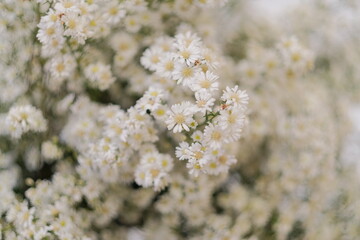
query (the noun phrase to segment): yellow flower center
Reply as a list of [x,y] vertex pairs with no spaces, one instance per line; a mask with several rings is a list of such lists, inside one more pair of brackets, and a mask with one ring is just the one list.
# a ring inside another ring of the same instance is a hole
[[156,169],[151,169],[151,171],[150,172],[153,177],[157,177],[159,175],[160,171]]
[[183,124],[185,121],[185,116],[182,114],[179,114],[175,115],[174,119],[177,124]]
[[297,62],[301,59],[301,55],[298,53],[294,53],[293,52],[292,57],[293,62]]
[[203,157],[203,153],[199,151],[197,151],[196,153],[195,151],[194,157],[198,160],[202,158]]
[[114,16],[115,15],[119,12],[118,11],[117,7],[113,7],[109,9],[109,14]]
[[186,50],[182,51],[180,54],[184,59],[188,59],[190,56],[190,52]]
[[159,62],[159,57],[156,55],[154,55],[153,57],[152,55],[151,62],[156,64],[157,63]]
[[64,71],[65,67],[63,63],[60,63],[56,65],[56,69],[59,73],[60,72]]
[[157,111],[156,109],[156,114],[159,116],[163,116],[165,113],[166,112],[162,109],[158,109]]
[[189,67],[185,67],[182,71],[182,73],[183,77],[188,78],[192,76],[193,74],[193,69]]
[[120,43],[119,45],[119,49],[125,51],[123,50],[128,50],[129,48],[129,44],[127,43]]
[[53,35],[55,32],[55,28],[51,27],[49,28],[47,28],[46,33],[48,35]]
[[165,69],[168,71],[172,71],[174,68],[174,63],[171,61],[167,62],[165,65]]
[[68,28],[73,29],[75,29],[76,25],[76,24],[75,20],[71,19],[71,21],[70,19],[67,25],[68,25]]
[[222,135],[221,134],[219,131],[214,131],[211,136],[212,139],[216,141],[219,141],[220,140]]
[[204,80],[200,82],[200,86],[203,88],[207,89],[210,88],[211,84],[211,82],[207,80]]
[[109,151],[110,149],[111,148],[107,145],[105,145],[102,147],[103,151]]
[[209,167],[213,169],[217,168],[217,164],[214,162],[213,162],[209,164]]

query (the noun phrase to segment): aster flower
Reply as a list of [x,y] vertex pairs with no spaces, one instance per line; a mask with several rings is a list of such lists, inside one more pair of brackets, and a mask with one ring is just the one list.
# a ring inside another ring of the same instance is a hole
[[140,60],[141,64],[146,68],[152,71],[154,71],[156,70],[159,63],[162,55],[163,53],[160,49],[160,48],[153,47],[146,50]]
[[179,144],[180,145],[176,147],[176,151],[175,152],[176,156],[179,160],[183,160],[191,158],[190,157],[189,144],[186,142],[182,142]]
[[195,81],[194,82],[190,84],[190,88],[194,91],[205,90],[210,91],[210,92],[218,90],[219,84],[217,80],[220,78],[213,73],[209,71],[204,72],[198,72],[195,77]]
[[92,64],[88,66],[85,70],[85,74],[93,85],[101,90],[105,90],[109,88],[112,83],[116,80],[113,76],[111,71],[110,66],[102,64],[103,63],[95,63],[97,64]]
[[194,81],[197,73],[200,72],[200,69],[189,66],[187,64],[183,63],[176,63],[175,68],[172,75],[172,78],[177,81],[178,84],[182,83],[181,84],[184,86],[190,86]]
[[190,128],[190,124],[193,122],[194,106],[189,102],[182,102],[182,103],[171,106],[171,110],[168,113],[168,118],[165,122],[167,125],[169,130],[173,130],[174,133],[180,132],[184,130],[189,132]]
[[156,66],[156,73],[160,75],[161,76],[168,78],[171,78],[175,69],[175,64],[174,55],[171,53],[167,53],[161,58],[159,62]]
[[192,43],[188,45],[182,44],[178,44],[177,47],[178,49],[175,56],[176,57],[178,58],[180,63],[185,63],[189,66],[195,63],[197,60],[202,59],[200,46],[199,48],[195,42],[192,42]]
[[47,130],[47,122],[44,118],[41,111],[30,105],[26,105],[24,106],[16,106],[12,107],[7,115],[6,119],[6,123],[9,129],[10,134],[15,138],[20,138],[22,134],[23,134],[29,131],[43,132]]
[[196,102],[196,106],[199,111],[203,113],[204,113],[207,111],[211,111],[215,101],[215,97],[214,99],[211,94],[205,90],[203,90],[195,93]]
[[228,87],[227,86],[225,91],[224,89],[221,99],[227,104],[235,107],[246,108],[247,103],[248,105],[249,98],[246,92],[239,89],[239,88],[236,84],[236,86],[232,88]]
[[213,124],[209,124],[209,125],[205,127],[204,132],[204,143],[205,143],[210,147],[214,149],[220,149],[225,142],[226,136],[227,133],[222,129],[220,127]]
[[224,110],[220,111],[220,115],[218,116],[216,120],[219,126],[224,129],[230,129],[232,130],[237,128],[241,128],[244,126],[245,122],[245,114],[242,109],[226,109],[228,110]]

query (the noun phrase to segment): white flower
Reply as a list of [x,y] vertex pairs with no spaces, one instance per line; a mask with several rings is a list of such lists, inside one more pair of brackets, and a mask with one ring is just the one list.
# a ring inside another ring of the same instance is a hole
[[210,148],[217,149],[221,148],[223,144],[224,144],[227,137],[227,133],[221,128],[220,127],[213,124],[210,124],[206,126],[204,130],[204,143],[206,143]]
[[10,134],[15,138],[20,138],[22,134],[23,134],[29,131],[43,132],[47,130],[47,122],[44,118],[41,111],[30,105],[23,106],[15,106],[11,108],[6,118],[6,122],[9,129]]
[[168,126],[168,130],[173,130],[174,133],[180,132],[183,130],[188,131],[190,130],[189,126],[193,121],[194,108],[195,109],[194,105],[189,102],[186,101],[179,104],[176,104],[172,106],[170,111],[168,111],[168,118],[165,122]]
[[142,114],[149,113],[151,113],[157,109],[161,106],[161,102],[165,97],[165,92],[160,88],[157,89],[153,87],[150,87],[144,94],[144,96],[138,100],[135,106],[135,108],[139,110]]
[[179,49],[181,45],[186,47],[191,45],[198,46],[202,44],[201,41],[201,39],[197,36],[198,35],[189,31],[188,30],[185,34],[181,33],[180,33],[175,36],[175,40],[177,48]]
[[203,90],[195,93],[196,103],[197,108],[200,112],[204,113],[207,111],[212,111],[212,108],[214,104],[215,100],[210,93],[205,90]]
[[176,156],[179,160],[183,160],[191,158],[190,157],[191,152],[189,150],[189,144],[186,142],[182,142],[179,144],[180,145],[176,147],[176,151],[175,152]]
[[146,154],[141,158],[140,163],[137,167],[135,174],[135,179],[136,183],[145,187],[149,187],[153,185],[155,190],[158,191],[164,188],[169,182],[169,177],[168,172],[172,169],[173,165],[173,160],[170,155],[165,154],[161,154],[157,152],[151,152]]
[[127,15],[124,21],[126,30],[132,33],[135,33],[139,31],[142,25],[141,24],[141,20],[139,15],[129,15],[128,17]]
[[162,121],[163,121],[167,118],[167,114],[166,114],[169,110],[167,106],[163,105],[161,105],[157,107],[156,110],[152,111],[151,110],[151,114],[155,117],[155,119]]
[[52,160],[61,158],[63,154],[63,152],[58,146],[53,143],[49,141],[45,141],[47,142],[43,142],[41,146],[41,153],[44,158]]
[[164,173],[160,173],[162,174],[158,174],[160,175],[154,179],[154,190],[156,191],[160,191],[164,189],[170,182],[170,178],[169,174]]
[[113,35],[110,40],[110,44],[113,50],[118,54],[122,56],[127,59],[131,58],[136,54],[138,46],[138,44],[134,38],[134,37],[129,34],[125,32],[121,32]]
[[154,71],[156,70],[161,58],[162,58],[163,54],[162,50],[161,49],[156,47],[151,47],[153,48],[148,48],[143,54],[143,55],[140,60],[141,64],[146,68],[152,71]]
[[198,72],[195,76],[195,81],[192,83],[190,85],[191,90],[197,92],[195,91],[206,90],[212,92],[218,90],[219,85],[218,81],[217,81],[219,77],[210,71],[206,71],[205,73],[201,71],[202,72]]
[[224,129],[232,129],[241,128],[244,126],[245,122],[245,116],[244,111],[240,109],[235,108],[233,109],[228,109],[220,111],[220,115],[216,118],[216,121],[219,126]]
[[204,49],[203,49],[202,53],[201,53],[204,59],[203,58],[203,62],[207,63],[206,64],[206,68],[207,67],[212,70],[217,69],[219,67],[220,63],[219,56],[217,56],[213,50],[206,48]]
[[[221,173],[222,171],[221,165],[219,163],[215,158],[208,158],[206,162],[206,163],[203,164],[203,168],[206,173],[212,175],[217,175]],[[228,169],[229,168],[225,169],[228,170]]]
[[64,34],[65,36],[69,36],[76,37],[79,33],[83,31],[87,24],[87,20],[84,18],[79,16],[78,13],[68,13],[61,18],[61,20],[65,25],[65,29]]
[[194,64],[195,62],[200,60],[202,57],[200,53],[201,53],[201,49],[199,47],[197,43],[192,42],[192,43],[188,45],[182,44],[178,44],[177,49],[178,47],[178,51],[176,52],[176,56],[179,60],[180,63],[185,63],[189,66]]
[[189,86],[194,82],[196,74],[200,71],[200,69],[195,67],[188,66],[187,64],[183,63],[178,63],[178,61],[175,65],[175,69],[172,76],[174,80],[176,80],[178,84],[182,83],[183,86]]
[[186,166],[189,170],[189,174],[195,177],[198,177],[199,175],[202,171],[203,170],[202,167],[199,162],[192,160],[193,161],[188,161],[186,165]]
[[54,57],[50,62],[49,71],[51,74],[53,78],[57,78],[62,79],[69,78],[73,73],[75,69],[76,65],[76,63],[74,59],[71,55],[67,54],[66,55],[62,55]]
[[101,63],[95,63],[97,64],[92,64],[86,67],[85,72],[86,77],[90,80],[93,85],[101,90],[105,90],[109,88],[113,83],[116,79],[113,77],[110,66],[109,65],[105,65]]
[[174,39],[170,37],[166,36],[162,36],[162,37],[157,38],[155,43],[154,45],[160,48],[164,52],[169,53],[174,52],[175,48]]
[[204,147],[198,142],[196,142],[192,144],[189,149],[190,158],[188,159],[191,161],[195,161],[200,163],[201,160],[204,156],[204,152],[205,154],[206,147]]
[[104,17],[107,21],[108,24],[114,25],[116,24],[125,16],[126,12],[123,8],[122,4],[120,4],[116,1],[112,0],[107,6],[106,12]]
[[203,133],[200,131],[196,131],[192,134],[191,138],[192,136],[193,141],[201,142],[203,139]]
[[100,164],[107,164],[112,163],[116,161],[117,153],[117,148],[113,142],[111,142],[111,140],[107,138],[104,138],[94,144],[91,145],[90,150],[90,156],[91,156]]
[[241,74],[242,79],[244,79],[246,83],[253,86],[255,85],[258,79],[261,72],[261,70],[257,63],[250,62],[245,60],[245,61],[240,62],[238,67],[239,71],[240,76]]
[[174,57],[172,53],[166,53],[161,55],[163,56],[161,57],[159,62],[156,66],[156,73],[162,77],[171,78],[174,70],[175,70],[175,62]]
[[57,13],[60,14],[77,13],[81,12],[77,5],[75,0],[61,0],[56,3],[54,8]]
[[39,28],[37,35],[38,40],[43,44],[49,45],[51,41],[55,39],[60,43],[64,41],[63,34],[64,29],[61,23],[55,23],[49,24],[48,22],[42,21],[41,21],[38,26]]
[[249,99],[248,95],[244,89],[244,91],[240,90],[238,86],[236,84],[236,86],[232,88],[228,87],[225,88],[227,89],[223,91],[223,94],[221,98],[227,105],[230,105],[235,107],[239,107],[245,109],[247,104],[248,104]]
[[117,113],[116,117],[111,119],[107,121],[104,134],[105,136],[110,138],[114,141],[121,141],[125,142],[127,138],[128,134],[128,130],[123,124],[126,120],[126,116],[120,113]]

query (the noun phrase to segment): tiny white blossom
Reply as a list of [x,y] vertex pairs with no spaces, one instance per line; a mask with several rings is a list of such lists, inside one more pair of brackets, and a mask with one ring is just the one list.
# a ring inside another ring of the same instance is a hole
[[204,113],[207,111],[211,111],[214,104],[215,100],[210,93],[204,90],[203,90],[195,93],[196,103],[196,105],[199,111],[203,113]]
[[227,89],[223,91],[223,94],[221,98],[227,104],[236,107],[246,108],[247,103],[248,105],[249,98],[247,93],[245,92],[247,91],[240,90],[238,86],[236,84],[236,86],[232,88],[228,87],[225,88]]
[[170,111],[168,111],[168,118],[165,122],[168,126],[168,130],[173,130],[174,133],[180,132],[183,130],[188,131],[190,130],[189,125],[193,122],[194,106],[194,105],[189,102],[186,102],[186,101],[179,104],[176,104],[172,106]]
[[20,138],[22,134],[23,134],[29,131],[43,132],[47,130],[47,122],[44,118],[41,111],[30,105],[23,106],[15,106],[11,108],[6,118],[6,122],[9,129],[10,134],[15,138]]

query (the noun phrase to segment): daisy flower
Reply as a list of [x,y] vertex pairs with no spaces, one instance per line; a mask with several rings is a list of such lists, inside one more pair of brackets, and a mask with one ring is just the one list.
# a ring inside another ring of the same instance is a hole
[[184,63],[179,63],[178,61],[175,65],[175,68],[172,75],[173,79],[177,81],[178,84],[182,83],[183,86],[190,86],[195,79],[196,74],[200,71],[198,68],[193,67],[189,66]]
[[195,93],[196,103],[197,108],[200,112],[204,113],[207,111],[211,111],[214,104],[215,100],[210,93],[205,90],[202,90]]
[[230,129],[241,128],[244,126],[245,120],[245,116],[244,112],[240,109],[239,109],[233,108],[235,109],[220,111],[220,114],[216,119],[217,124],[223,129]]
[[163,54],[163,53],[160,48],[154,47],[153,47],[146,50],[140,60],[141,64],[146,68],[152,71],[154,71],[157,69],[157,65],[158,65]]
[[175,70],[175,64],[174,57],[172,53],[167,53],[162,55],[165,56],[161,58],[159,62],[156,66],[156,73],[162,77],[171,78],[174,70]]
[[188,46],[182,44],[178,46],[178,50],[176,54],[177,57],[181,63],[185,63],[189,66],[194,64],[196,60],[202,59],[201,52],[200,48],[196,45],[196,44],[192,43]]
[[189,174],[195,177],[198,177],[199,175],[202,171],[202,167],[199,162],[195,161],[191,161],[187,162],[186,166],[189,170]]
[[218,90],[219,85],[218,81],[217,81],[219,77],[212,72],[210,71],[206,71],[205,73],[201,71],[202,72],[198,72],[195,76],[195,81],[191,84],[190,85],[191,90],[194,91],[206,90],[211,92],[214,91]]
[[203,134],[202,132],[198,130],[199,131],[196,131],[192,134],[191,139],[192,137],[193,141],[201,142],[203,138]]
[[246,108],[246,106],[248,103],[249,98],[248,95],[244,89],[244,91],[240,90],[238,86],[236,84],[236,86],[232,88],[228,87],[225,88],[227,89],[223,91],[223,94],[221,98],[227,105],[231,105],[235,107],[239,106],[242,108]]
[[225,140],[227,137],[227,135],[225,131],[218,126],[215,125],[211,123],[205,127],[204,132],[204,142],[211,148],[216,149],[220,149],[225,142]]
[[189,131],[190,129],[190,125],[193,121],[194,107],[194,105],[187,101],[186,101],[179,104],[176,104],[172,106],[170,111],[168,113],[168,119],[164,122],[168,125],[168,129],[170,130],[172,129],[174,133],[181,132],[182,130]]
[[175,46],[179,49],[180,47],[178,46],[190,46],[191,44],[199,46],[200,44],[201,46],[201,39],[197,36],[198,35],[189,31],[188,30],[185,34],[181,33],[177,34],[175,37]]
[[181,160],[189,159],[190,157],[189,145],[187,142],[181,142],[179,146],[176,147],[176,149],[175,154],[178,159]]
[[207,149],[200,144],[201,143],[196,142],[192,144],[189,149],[190,155],[190,159],[188,160],[200,161],[204,156],[204,150]]

